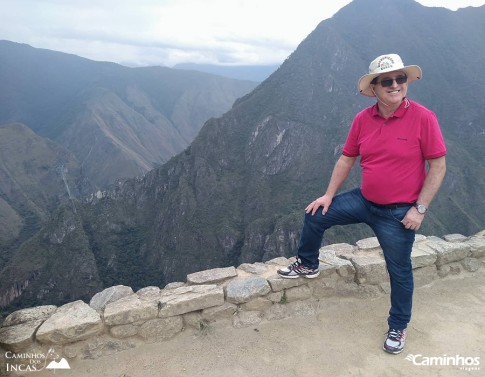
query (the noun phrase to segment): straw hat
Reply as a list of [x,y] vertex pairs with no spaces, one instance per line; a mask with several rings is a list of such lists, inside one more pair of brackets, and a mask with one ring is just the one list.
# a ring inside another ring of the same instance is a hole
[[400,56],[396,54],[386,54],[378,57],[370,63],[369,69],[369,73],[361,77],[358,82],[358,87],[360,94],[371,97],[375,96],[370,85],[371,81],[383,73],[395,71],[404,71],[408,79],[408,83],[422,78],[422,71],[419,66],[415,65],[404,66],[404,65]]

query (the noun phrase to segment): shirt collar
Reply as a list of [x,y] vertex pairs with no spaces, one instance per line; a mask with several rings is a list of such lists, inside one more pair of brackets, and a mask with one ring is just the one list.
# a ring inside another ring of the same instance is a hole
[[[403,116],[405,114],[411,103],[407,98],[408,97],[405,97],[398,108],[392,115],[391,117],[395,117],[399,118]],[[378,110],[378,104],[376,101],[376,104],[372,107],[371,111],[371,115],[374,116],[378,116],[382,117]]]

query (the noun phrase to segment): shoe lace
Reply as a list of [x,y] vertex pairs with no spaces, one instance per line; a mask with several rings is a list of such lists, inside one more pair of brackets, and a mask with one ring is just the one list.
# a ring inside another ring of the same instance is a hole
[[299,258],[297,258],[297,260],[295,262],[291,264],[289,268],[292,270],[297,269],[301,266],[302,266],[302,264]]
[[402,339],[403,335],[404,332],[402,330],[390,329],[388,332],[388,338],[393,339],[391,340],[399,341]]

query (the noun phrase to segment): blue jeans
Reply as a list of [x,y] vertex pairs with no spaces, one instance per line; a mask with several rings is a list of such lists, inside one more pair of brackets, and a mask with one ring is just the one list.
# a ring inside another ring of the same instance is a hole
[[391,303],[388,320],[389,327],[395,329],[405,329],[411,317],[412,305],[412,299],[414,287],[411,259],[411,252],[415,237],[415,231],[405,229],[401,221],[412,205],[392,209],[377,207],[372,204],[363,197],[360,188],[335,196],[325,216],[320,209],[314,215],[306,214],[298,251],[298,256],[303,264],[311,268],[317,268],[319,264],[319,251],[325,230],[335,225],[343,225],[361,223],[369,225],[374,232],[382,248],[390,279],[391,291],[390,295]]

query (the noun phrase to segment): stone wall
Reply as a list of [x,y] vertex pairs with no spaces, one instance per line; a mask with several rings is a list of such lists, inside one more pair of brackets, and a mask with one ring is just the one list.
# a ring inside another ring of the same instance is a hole
[[[315,313],[325,304],[325,297],[340,295],[364,297],[373,296],[389,292],[388,276],[381,249],[375,237],[358,241],[356,245],[336,244],[323,247],[320,251],[320,277],[313,279],[283,279],[277,276],[276,270],[282,266],[286,266],[293,260],[282,257],[263,263],[243,264],[238,267],[220,268],[189,274],[186,282],[168,284],[164,289],[152,286],[133,292],[132,288],[124,286],[110,287],[95,295],[88,304],[82,301],[72,302],[59,307],[49,305],[19,310],[9,315],[0,327],[0,346],[5,350],[2,354],[24,353],[30,355],[55,347],[56,352],[68,358],[94,358],[110,354],[145,343],[167,340],[188,328],[194,328],[202,331],[217,326],[232,326],[236,328],[256,325],[262,322]],[[485,266],[485,230],[470,237],[454,234],[442,238],[417,235],[412,254],[415,284],[419,286],[451,274],[467,273],[476,271]]]

